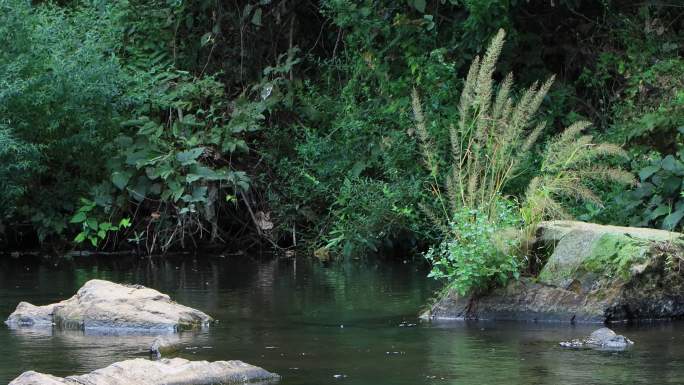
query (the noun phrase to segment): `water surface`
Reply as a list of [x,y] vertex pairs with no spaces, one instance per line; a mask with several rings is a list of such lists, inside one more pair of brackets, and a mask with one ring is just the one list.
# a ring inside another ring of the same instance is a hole
[[[596,327],[589,325],[472,322],[420,323],[416,315],[437,289],[425,276],[426,271],[412,263],[366,262],[326,265],[303,259],[241,258],[203,258],[188,256],[155,261],[127,258],[105,258],[62,261],[55,265],[20,259],[0,260],[0,318],[5,319],[20,300],[37,304],[47,304],[69,297],[86,281],[93,278],[146,285],[167,293],[179,302],[205,311],[221,321],[207,331],[181,335],[186,347],[179,355],[189,359],[220,360],[239,359],[283,375],[282,385],[356,384],[361,385],[474,384],[625,384],[682,383],[684,376],[684,323],[668,323],[615,328],[637,342],[632,350],[621,353],[564,350],[557,345],[558,341],[587,335]],[[2,325],[0,329],[0,384],[6,383],[24,371],[35,370],[61,376],[84,373],[128,358],[143,357],[152,336],[89,335],[76,331],[56,331],[10,330]]]

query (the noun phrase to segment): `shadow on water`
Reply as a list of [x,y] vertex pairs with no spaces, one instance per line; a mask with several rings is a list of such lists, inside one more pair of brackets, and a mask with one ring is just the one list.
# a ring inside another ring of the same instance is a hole
[[[419,323],[416,315],[436,289],[422,268],[410,264],[368,261],[357,264],[322,265],[308,260],[261,258],[201,258],[185,257],[151,261],[131,258],[97,258],[62,261],[57,265],[21,260],[0,260],[0,318],[5,318],[22,299],[40,305],[70,297],[87,279],[100,278],[125,283],[139,283],[163,291],[179,302],[205,311],[221,321],[207,331],[181,334],[184,346],[179,355],[185,358],[215,360],[240,359],[283,375],[282,384],[323,384],[337,382],[351,384],[574,384],[679,383],[684,374],[683,324],[676,323],[617,328],[636,342],[634,349],[621,353],[564,350],[558,346],[558,341],[585,336],[595,329],[595,325],[472,322]],[[87,372],[127,358],[146,356],[146,350],[153,337],[148,335],[92,335],[77,331],[10,329],[0,326],[0,383],[6,383],[23,371],[32,369],[61,376]]]

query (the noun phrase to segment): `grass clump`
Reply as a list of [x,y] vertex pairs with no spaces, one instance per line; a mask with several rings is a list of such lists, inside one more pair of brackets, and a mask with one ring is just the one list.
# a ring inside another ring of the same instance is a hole
[[[534,148],[547,125],[537,117],[538,110],[552,85],[554,78],[534,83],[514,98],[513,74],[508,74],[498,86],[493,78],[506,34],[500,29],[482,58],[476,57],[471,65],[460,97],[458,121],[449,127],[450,153],[445,158],[435,148],[434,139],[427,130],[418,92],[414,90],[412,97],[416,130],[423,159],[433,181],[429,188],[436,202],[423,205],[425,209],[442,232],[442,242],[428,251],[426,257],[433,265],[431,276],[444,279],[462,294],[488,288],[494,281],[503,284],[511,277],[517,278],[540,220],[569,217],[562,204],[569,199],[602,204],[590,181],[607,180],[625,184],[632,183],[632,176],[618,168],[600,165],[604,157],[626,157],[621,147],[606,143],[594,144],[592,136],[581,134],[591,123],[583,121],[576,122],[546,143],[540,155]],[[513,180],[530,174],[525,193],[516,195],[508,190]],[[493,235],[497,232],[520,235],[503,245]],[[540,162],[529,161],[534,157],[541,158]]]

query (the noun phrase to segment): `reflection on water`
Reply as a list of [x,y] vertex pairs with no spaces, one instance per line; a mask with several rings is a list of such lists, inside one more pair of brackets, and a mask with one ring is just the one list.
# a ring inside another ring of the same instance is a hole
[[[637,343],[631,351],[620,353],[563,350],[558,345],[558,341],[581,337],[591,332],[594,326],[571,326],[562,324],[506,323],[419,323],[415,316],[436,288],[425,278],[425,272],[411,264],[363,263],[328,267],[306,260],[193,258],[154,261],[130,259],[98,259],[61,262],[59,266],[34,264],[24,260],[0,260],[0,318],[5,318],[20,300],[44,304],[70,297],[87,279],[100,278],[126,283],[140,283],[170,294],[178,302],[200,309],[219,319],[219,323],[206,331],[180,334],[184,348],[179,354],[184,358],[215,360],[240,359],[283,375],[282,384],[324,384],[336,382],[361,385],[434,384],[569,384],[681,383],[684,374],[684,324],[659,324],[618,329]],[[87,372],[127,358],[145,357],[153,335],[86,334],[76,331],[17,329],[0,328],[0,384],[8,382],[23,371],[32,369],[62,376]]]

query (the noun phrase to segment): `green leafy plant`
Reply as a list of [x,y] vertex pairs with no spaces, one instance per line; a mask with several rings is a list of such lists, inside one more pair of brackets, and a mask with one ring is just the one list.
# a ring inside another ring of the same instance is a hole
[[213,241],[218,235],[218,209],[228,199],[249,190],[250,180],[245,171],[236,169],[234,162],[249,151],[244,135],[258,130],[269,102],[263,99],[251,102],[245,95],[228,104],[224,97],[222,85],[210,76],[198,79],[179,71],[168,73],[162,82],[163,92],[151,99],[148,114],[123,123],[129,129],[134,129],[133,136],[122,135],[117,140],[119,155],[110,162],[112,185],[143,207],[150,217],[132,219],[146,223],[147,233],[144,238],[150,242],[147,246],[149,252],[159,248],[164,252],[177,242],[184,242],[185,238],[207,234]]
[[93,247],[97,247],[103,243],[111,234],[131,226],[131,222],[129,218],[123,218],[116,224],[106,220],[101,220],[95,212],[96,206],[95,202],[85,199],[81,199],[81,206],[70,220],[70,223],[81,225],[81,230],[74,239],[74,243],[81,244],[88,239]]
[[83,3],[68,10],[51,3],[34,4],[23,0],[1,0],[0,5],[0,43],[4,48],[0,54],[0,71],[3,75],[0,81],[0,123],[5,139],[11,131],[12,142],[4,150],[17,156],[18,163],[10,168],[22,173],[0,181],[13,191],[7,197],[11,197],[16,209],[12,211],[12,218],[2,218],[11,223],[30,223],[41,240],[57,237],[63,232],[79,196],[85,195],[91,187],[104,177],[105,163],[112,153],[108,144],[119,132],[118,119],[126,104],[121,96],[126,77],[112,53],[118,48],[120,33],[118,27],[118,3],[96,8]]
[[684,180],[684,160],[681,154],[662,157],[656,154],[651,157],[650,162],[640,169],[638,173],[640,182],[637,188],[622,195],[619,202],[621,208],[632,215],[630,225],[644,227],[653,226],[669,230],[675,230],[681,228],[681,224],[684,217],[684,197],[682,187]]
[[511,278],[518,279],[520,266],[519,259],[515,252],[518,246],[518,239],[501,236],[504,231],[521,226],[521,220],[513,203],[500,199],[495,200],[497,218],[491,218],[490,213],[477,209],[463,207],[456,211],[446,230],[445,239],[426,253],[425,258],[431,263],[432,267],[429,277],[446,280],[452,288],[462,295],[485,290],[494,285],[505,285]]

